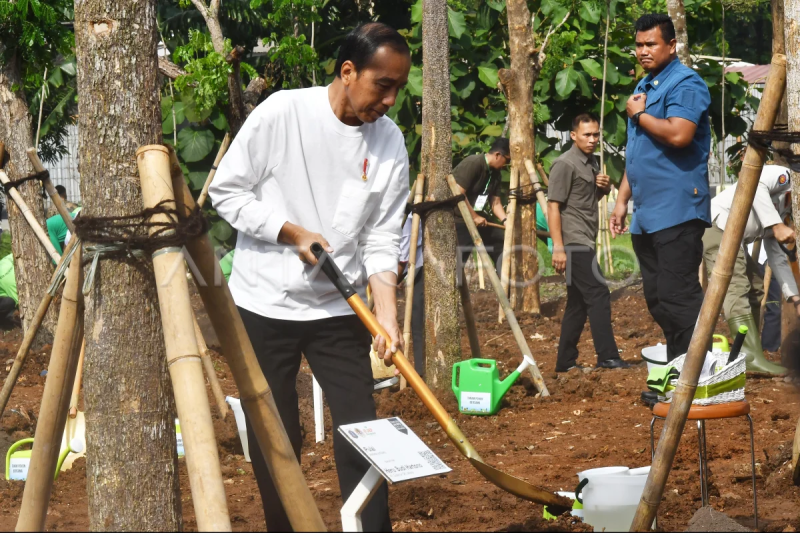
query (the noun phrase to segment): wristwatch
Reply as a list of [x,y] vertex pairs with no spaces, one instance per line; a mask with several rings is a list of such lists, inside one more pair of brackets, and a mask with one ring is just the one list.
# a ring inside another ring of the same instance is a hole
[[645,113],[645,111],[641,111],[636,113],[631,117],[632,122],[637,126],[639,125],[639,120],[641,115]]

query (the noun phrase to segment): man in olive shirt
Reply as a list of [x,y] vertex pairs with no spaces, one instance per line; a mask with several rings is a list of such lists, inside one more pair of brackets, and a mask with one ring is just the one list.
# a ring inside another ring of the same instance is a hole
[[567,289],[567,303],[563,319],[555,372],[565,372],[575,367],[579,355],[577,346],[588,315],[599,368],[626,368],[628,364],[620,359],[611,324],[610,293],[597,263],[595,249],[598,227],[597,203],[611,189],[608,176],[599,172],[597,162],[593,153],[599,141],[599,120],[592,114],[580,114],[573,121],[570,136],[574,143],[570,149],[556,159],[551,168],[548,195],[548,212],[553,249],[552,262],[557,272],[566,273]]
[[[497,191],[500,184],[500,170],[510,162],[509,139],[501,137],[495,140],[488,153],[469,156],[453,169],[453,175],[462,193],[466,195],[468,207],[489,255],[496,264],[503,248],[504,230],[487,226],[487,220],[479,214],[489,204],[494,215],[505,225],[506,214]],[[458,244],[462,252],[462,262],[466,261],[474,245],[465,223],[456,208],[455,214]]]

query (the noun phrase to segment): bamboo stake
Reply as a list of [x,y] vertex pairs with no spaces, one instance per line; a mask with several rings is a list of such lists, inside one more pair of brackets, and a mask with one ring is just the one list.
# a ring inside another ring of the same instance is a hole
[[544,168],[540,162],[536,162],[536,169],[541,179],[541,181],[546,187],[549,186],[549,180]]
[[[403,337],[406,353],[410,353],[412,358],[416,358],[419,354],[415,353],[419,347],[413,346],[411,350],[411,322],[413,307],[417,249],[419,236],[421,218],[419,214],[415,213],[412,216],[412,223],[411,236],[409,246],[409,258],[406,277],[406,291],[404,317],[403,332]],[[424,193],[424,174],[419,174],[415,182],[413,203],[416,204],[422,202]],[[400,390],[404,389],[407,383],[405,377],[401,375],[400,382]],[[424,354],[424,346],[420,353]]]
[[[641,500],[631,526],[631,531],[642,531],[649,530],[656,515],[696,389],[700,373],[722,303],[731,279],[733,266],[742,240],[745,225],[750,212],[766,154],[764,149],[749,145],[746,150],[730,214],[722,239],[717,259],[678,382]],[[786,56],[775,53],[752,130],[772,130],[786,85]]]
[[[27,204],[15,187],[11,187],[8,192],[9,196],[13,199],[36,236],[54,262],[58,264],[60,256],[49,239],[48,235],[39,223]],[[12,181],[3,170],[0,170],[0,183],[7,184]]]
[[[182,268],[175,275],[173,267],[177,263],[183,265],[184,258],[181,247],[165,247],[152,254],[153,265],[163,326],[167,363],[173,388],[177,413],[181,426],[193,502],[199,531],[230,531],[231,527],[212,419],[206,391],[201,358],[198,352],[187,280]],[[174,200],[170,175],[169,151],[161,145],[148,145],[137,149],[136,156],[141,183],[144,208],[152,208],[161,202]],[[171,223],[169,214],[157,214],[151,217],[150,222]],[[158,227],[151,227],[150,232],[158,231]]]
[[764,295],[761,302],[760,307],[759,321],[758,326],[759,332],[761,332],[763,328],[766,305],[768,300],[769,286],[771,282],[772,274],[772,270],[769,264],[767,264],[765,269],[764,284]]
[[485,289],[485,280],[483,263],[481,259],[479,254],[475,253],[472,257],[473,261],[473,264],[475,264],[478,272],[479,288],[481,290]]
[[[58,212],[62,217],[69,231],[74,235],[75,233],[75,227],[70,213],[61,197],[56,190],[48,175],[41,180],[46,192],[55,206]],[[29,148],[27,152],[28,157],[34,168],[37,173],[46,171],[35,149]]]
[[[277,410],[273,396],[259,364],[239,313],[222,274],[209,237],[205,235],[189,241],[186,245],[194,266],[192,272],[207,312],[218,337],[241,397],[241,401],[256,436],[258,447],[251,446],[251,453],[257,453],[260,448],[269,467],[270,474],[293,529],[297,531],[325,531],[325,526],[302,472]],[[171,172],[178,210],[188,214],[195,208],[194,201],[186,184],[174,151],[170,150]]]
[[471,301],[469,287],[466,281],[464,269],[462,269],[461,281],[459,284],[459,289],[468,336],[472,358],[481,358],[480,344],[473,307]]
[[525,159],[524,163],[530,178],[531,183],[536,195],[537,200],[545,218],[547,220],[548,217],[547,212],[547,202],[543,191],[541,188],[538,177],[532,162],[528,159]]
[[197,321],[196,315],[192,313],[195,334],[197,343],[203,366],[214,396],[221,418],[224,420],[228,412],[228,405],[225,400],[225,396],[222,390],[206,343],[201,330]]
[[212,167],[205,182],[197,201],[197,204],[202,208],[208,196],[208,190],[216,172],[217,168],[230,145],[231,141],[230,133],[226,133],[216,156]]
[[16,531],[44,531],[46,518],[62,436],[66,423],[68,407],[79,356],[80,345],[83,338],[83,301],[79,291],[82,274],[80,246],[71,260],[61,304],[58,323],[56,331],[36,429],[28,476],[25,484]]
[[[519,184],[519,169],[515,167],[510,171],[509,197],[507,214],[507,227],[504,236],[503,252],[501,268],[501,280],[504,292],[507,296],[509,293],[510,278],[511,266],[511,259],[514,252],[514,245],[513,238],[516,213],[517,195]],[[504,315],[501,307],[499,308],[498,323],[502,323]]]
[[[508,298],[504,292],[499,278],[494,268],[486,268],[489,278],[494,290],[497,295],[515,339],[524,357],[534,363],[528,367],[536,389],[544,396],[550,395],[525,339],[524,335],[515,317]],[[463,219],[472,237],[475,246],[481,258],[488,264],[492,264],[475,224],[471,217],[466,203],[462,200],[458,204]],[[453,176],[448,174],[447,181],[454,196],[460,194],[459,188]]]
[[[25,333],[11,369],[0,392],[0,417],[4,411],[28,354],[33,342],[54,297],[50,293],[46,291],[42,298],[34,316],[28,329]],[[51,279],[51,283],[54,281],[58,271],[65,257],[69,257],[69,252],[80,242],[78,238],[74,238],[69,243]]]
[[85,353],[85,339],[81,345],[77,368],[74,380],[68,413],[69,418],[73,419],[77,417],[79,395],[81,386]]

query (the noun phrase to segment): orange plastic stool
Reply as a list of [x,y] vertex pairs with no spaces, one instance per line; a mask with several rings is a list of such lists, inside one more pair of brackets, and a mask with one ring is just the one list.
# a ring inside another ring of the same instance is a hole
[[[708,473],[705,424],[706,420],[714,420],[744,416],[749,421],[750,439],[751,465],[755,526],[758,530],[758,522],[754,449],[754,442],[753,423],[750,414],[750,404],[746,401],[741,401],[705,406],[692,405],[686,419],[697,421],[699,442],[699,451],[701,494],[702,505],[706,506],[708,502]],[[654,444],[654,426],[656,419],[665,419],[672,404],[661,402],[654,406],[650,429],[651,462],[654,456],[655,449]]]

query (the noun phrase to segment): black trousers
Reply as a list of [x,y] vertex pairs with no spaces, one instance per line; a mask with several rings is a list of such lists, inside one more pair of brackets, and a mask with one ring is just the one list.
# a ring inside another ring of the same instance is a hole
[[[373,382],[369,351],[372,337],[355,315],[301,322],[267,318],[239,308],[246,329],[254,348],[261,368],[271,389],[283,424],[299,462],[302,442],[296,379],[301,362],[301,354],[305,356],[317,380],[322,388],[333,419],[333,446],[342,500],[346,500],[369,468],[369,462],[338,433],[339,425],[375,420],[376,412],[373,397]],[[292,531],[291,526],[279,499],[264,458],[258,451],[256,436],[248,419],[247,428],[252,464],[261,495],[268,531]],[[388,489],[384,482],[361,515],[364,531],[392,531],[388,510]]]
[[[781,318],[783,302],[784,299],[780,285],[775,276],[772,276],[769,287],[765,287],[767,294],[767,303],[766,303],[761,336],[762,347],[766,350],[776,352],[780,350],[781,342]],[[765,265],[759,265],[759,269],[763,278],[765,274]]]
[[0,297],[0,329],[7,330],[20,325],[19,320],[15,318],[14,314],[17,306],[15,301],[10,297]]
[[425,373],[425,361],[424,320],[424,268],[421,267],[416,269],[414,284],[414,299],[412,307],[411,327],[413,351],[413,360],[415,369],[419,375],[424,377]]
[[[492,227],[479,227],[478,230],[488,254],[494,263],[496,268],[499,268],[499,259],[503,252],[504,238],[504,230]],[[461,222],[456,222],[456,226],[458,245],[461,251],[461,265],[457,266],[461,268],[468,259],[474,248],[474,243],[465,223]]]
[[703,255],[702,237],[707,227],[705,223],[699,220],[692,220],[673,227],[648,234],[632,234],[632,244],[641,268],[644,295],[650,312],[663,331],[666,339],[668,361],[687,352],[704,296],[699,280],[699,268]]
[[577,346],[587,318],[589,318],[592,337],[597,355],[598,364],[607,360],[619,358],[619,353],[615,340],[611,323],[611,309],[610,294],[602,273],[599,268],[594,250],[588,246],[569,245],[565,247],[567,254],[566,278],[567,282],[567,304],[562,322],[556,366],[556,371],[565,371],[576,364],[579,354]]

